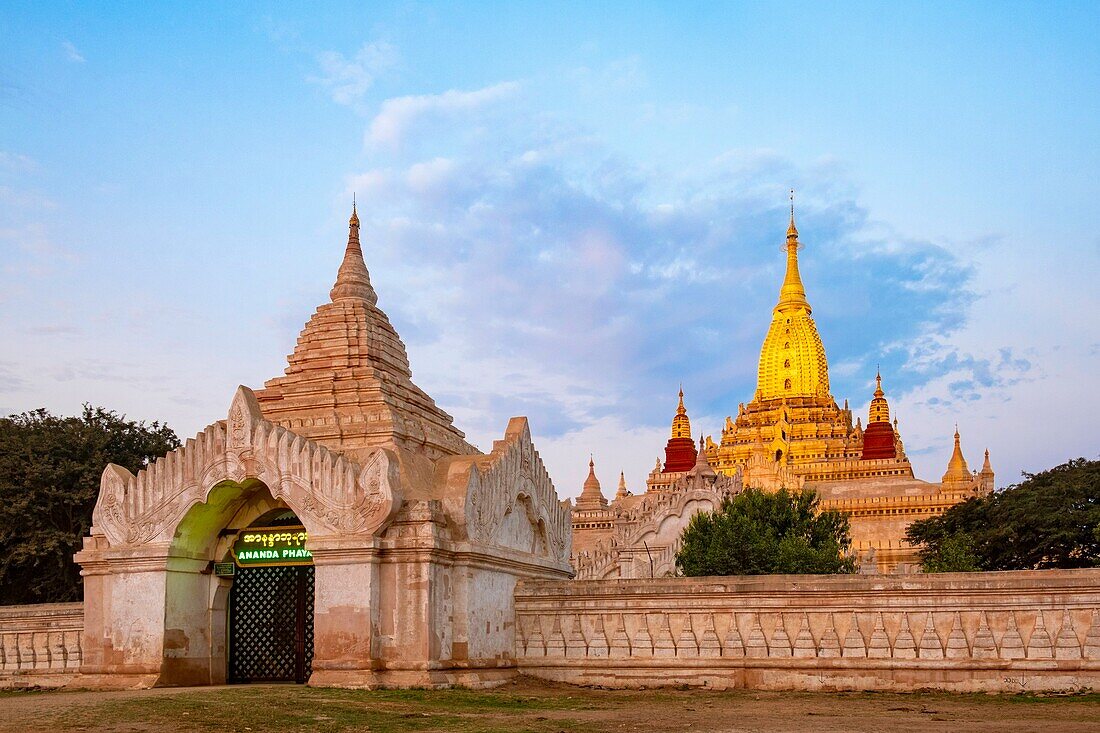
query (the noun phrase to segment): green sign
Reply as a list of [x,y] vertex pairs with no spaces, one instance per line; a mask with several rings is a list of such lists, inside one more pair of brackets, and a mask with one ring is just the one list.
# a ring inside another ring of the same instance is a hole
[[235,573],[235,564],[232,562],[227,562],[223,563],[214,563],[214,574],[219,577],[232,577]]
[[312,564],[312,554],[305,546],[307,534],[303,527],[281,528],[251,528],[240,531],[232,549],[235,562],[240,566],[305,565]]

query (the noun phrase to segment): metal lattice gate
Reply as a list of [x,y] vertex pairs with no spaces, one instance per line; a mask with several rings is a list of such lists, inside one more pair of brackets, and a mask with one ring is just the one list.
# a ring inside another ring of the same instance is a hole
[[305,683],[311,672],[313,649],[314,604],[314,566],[273,566],[238,568],[231,588],[229,626],[229,681],[234,683],[283,681]]

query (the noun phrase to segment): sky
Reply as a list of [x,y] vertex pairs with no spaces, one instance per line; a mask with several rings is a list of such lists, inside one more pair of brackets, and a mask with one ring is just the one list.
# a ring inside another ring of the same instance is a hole
[[877,365],[917,476],[936,482],[946,467],[956,422],[972,469],[989,449],[999,488],[1076,456],[1097,457],[1100,357],[1100,174],[1100,6],[1095,3],[326,3],[322,4],[6,2],[0,13],[0,415],[40,408],[71,415],[90,402],[142,420],[162,420],[187,437],[224,415],[238,383],[256,388],[282,371],[298,332],[331,287],[345,245],[352,194],[359,201],[365,255],[380,301],[407,345],[415,379],[483,451],[502,436],[509,416],[525,414],[560,496],[578,495],[592,453],[607,495],[622,470],[637,493],[667,440],[681,382],[695,432],[718,436],[725,417],[752,398],[758,356],[782,278],[789,189],[796,189],[803,280],[829,357],[832,393],[865,419]]

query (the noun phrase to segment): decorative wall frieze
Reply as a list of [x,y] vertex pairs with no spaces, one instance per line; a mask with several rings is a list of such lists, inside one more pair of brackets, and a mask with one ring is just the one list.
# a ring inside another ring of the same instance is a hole
[[[517,656],[522,672],[561,681],[616,686],[679,684],[713,684],[716,675],[731,686],[739,685],[736,669],[771,669],[755,679],[762,685],[805,687],[828,683],[865,689],[900,689],[930,687],[965,690],[1100,689],[1100,569],[926,576],[880,582],[859,577],[765,576],[754,578],[687,578],[628,581],[523,582],[516,590]],[[955,670],[955,677],[944,677],[944,670]]]

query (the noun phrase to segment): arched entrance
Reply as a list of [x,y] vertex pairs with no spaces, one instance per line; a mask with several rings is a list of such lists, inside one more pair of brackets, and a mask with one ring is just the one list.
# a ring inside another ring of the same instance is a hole
[[305,683],[311,674],[314,640],[314,599],[315,577],[311,553],[305,549],[306,530],[292,511],[280,508],[267,512],[237,534],[230,551],[232,565],[224,566],[223,572],[233,572],[228,607],[228,660],[227,681],[231,683],[266,682],[286,682]]

